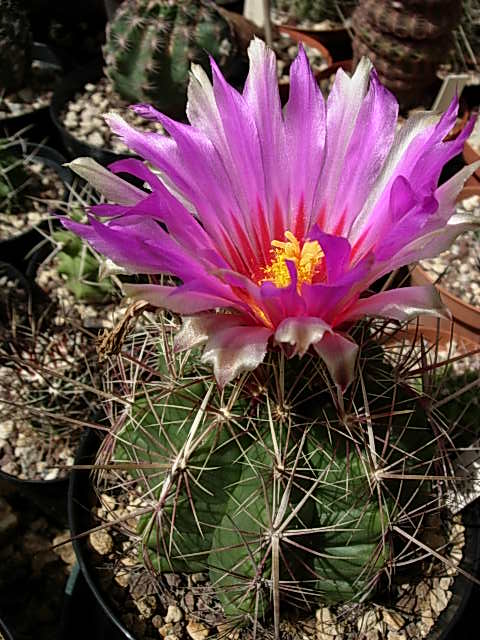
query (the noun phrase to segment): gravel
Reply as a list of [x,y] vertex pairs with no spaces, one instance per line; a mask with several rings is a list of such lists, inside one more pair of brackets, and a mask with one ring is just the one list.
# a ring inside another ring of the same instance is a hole
[[28,86],[16,92],[8,94],[4,94],[0,91],[0,119],[19,116],[35,111],[41,108],[46,107],[50,104],[54,86],[58,79],[58,72],[48,66],[43,65],[41,62],[35,61],[32,63],[31,75],[28,81]]
[[131,153],[121,140],[111,132],[103,117],[108,112],[117,112],[131,125],[143,131],[156,131],[163,134],[163,128],[160,123],[143,118],[128,108],[130,103],[122,99],[115,93],[111,84],[107,78],[102,78],[96,83],[87,83],[82,91],[76,93],[74,99],[68,103],[65,110],[60,116],[61,123],[71,134],[79,140],[98,148],[105,148],[119,154],[126,154]]
[[53,168],[46,166],[41,162],[34,159],[30,160],[26,159],[24,165],[28,176],[19,194],[19,201],[11,212],[6,210],[6,202],[0,202],[0,240],[4,240],[23,232],[47,219],[51,211],[53,211],[63,195],[64,186],[60,178]]
[[[135,513],[143,505],[140,497],[132,492],[118,492],[118,475],[111,479],[115,489],[100,495],[100,505],[96,510],[96,515],[107,528],[90,535],[91,560],[105,598],[111,602],[124,625],[137,637],[148,640],[161,638],[183,640],[202,640],[208,637],[221,637],[227,640],[252,640],[252,628],[241,628],[227,620],[208,580],[208,575],[203,573],[189,574],[183,573],[151,574],[141,565],[136,547],[138,518]],[[315,611],[283,620],[281,624],[281,637],[287,640],[301,640],[312,636],[319,640],[419,640],[427,636],[452,596],[451,589],[465,542],[465,529],[458,516],[454,516],[448,525],[442,525],[439,516],[433,516],[422,542],[433,548],[442,548],[442,553],[450,558],[451,566],[446,568],[436,558],[425,562],[419,575],[410,574],[410,578],[393,585],[389,594],[367,603],[329,607],[320,607]],[[272,637],[272,627],[258,623],[257,640],[265,640]]]
[[[466,232],[458,237],[448,250],[434,258],[420,262],[421,267],[426,271],[435,283],[444,287],[467,303],[480,307],[480,251],[480,235],[478,231],[474,230]],[[472,196],[457,204],[456,210],[457,214],[472,213],[480,218],[480,196]]]
[[[74,137],[97,148],[105,148],[119,154],[126,154],[131,153],[121,140],[111,132],[103,117],[108,112],[118,113],[131,125],[142,131],[164,133],[162,125],[158,122],[140,117],[128,108],[131,103],[121,98],[114,90],[112,85],[108,79],[104,77],[95,83],[87,83],[82,91],[77,92],[60,116],[61,123]],[[298,45],[292,45],[291,37],[281,36],[273,45],[279,57],[277,61],[277,73],[280,83],[287,83],[290,66],[298,52]],[[314,71],[319,71],[327,68],[327,62],[319,50],[308,45],[304,45],[305,50]]]

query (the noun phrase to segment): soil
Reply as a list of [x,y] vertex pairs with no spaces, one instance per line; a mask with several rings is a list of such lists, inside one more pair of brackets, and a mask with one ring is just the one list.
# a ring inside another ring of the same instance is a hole
[[62,181],[53,168],[46,166],[36,158],[24,161],[26,177],[18,191],[15,201],[7,208],[8,202],[0,202],[0,241],[7,239],[23,232],[45,221],[57,205],[63,196],[64,188]]
[[[135,514],[141,506],[141,499],[134,491],[118,493],[118,477],[109,479],[116,488],[100,495],[101,506],[94,508],[94,521],[104,524],[105,528],[91,533],[88,542],[91,566],[95,566],[95,575],[105,600],[109,602],[121,621],[135,636],[144,640],[154,640],[160,636],[172,640],[201,640],[207,637],[220,637],[230,640],[251,640],[253,636],[250,628],[240,629],[225,619],[221,606],[214,594],[206,573],[171,573],[157,574],[149,572],[139,560],[136,534],[137,518]],[[447,524],[443,525],[437,516],[430,535],[424,542],[434,548],[442,547],[442,552],[450,558],[454,566],[446,568],[437,560],[426,560],[420,574],[393,585],[388,595],[368,603],[319,608],[300,620],[297,615],[283,620],[281,630],[283,640],[300,640],[313,634],[319,640],[419,640],[426,637],[453,595],[451,589],[465,542],[465,530],[458,515]],[[256,637],[260,640],[274,637],[271,625],[264,626],[259,622]]]
[[[476,229],[464,233],[458,237],[448,250],[436,257],[420,262],[421,267],[428,273],[435,283],[444,287],[467,303],[480,307],[480,257],[479,253],[480,235]],[[480,214],[480,196],[473,196],[464,200],[456,206],[456,214],[463,214],[468,213],[474,215],[478,218]]]
[[39,510],[7,485],[0,482],[0,599],[3,618],[16,640],[51,640],[57,637],[59,620],[61,613],[64,588],[75,559],[71,543],[52,550],[51,546],[69,538],[69,532],[61,529],[49,522]]
[[0,92],[0,119],[19,116],[35,111],[41,108],[47,107],[50,103],[53,92],[53,88],[58,80],[59,72],[37,61],[32,63],[31,75],[28,81],[28,86],[16,92],[5,95]]

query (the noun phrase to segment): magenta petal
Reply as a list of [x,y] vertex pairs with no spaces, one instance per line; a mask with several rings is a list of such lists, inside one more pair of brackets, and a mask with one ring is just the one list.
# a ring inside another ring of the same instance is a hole
[[354,376],[356,358],[359,349],[357,344],[338,333],[325,333],[321,341],[314,344],[314,348],[318,354],[324,361],[333,380],[342,393],[344,392],[351,382]]
[[[276,199],[280,201],[286,210],[288,203],[287,199],[289,182],[288,177],[289,164],[286,145],[285,132],[277,80],[277,66],[274,52],[266,46],[262,40],[254,38],[249,45],[248,52],[250,63],[250,70],[244,87],[243,96],[254,119],[260,142],[263,167],[267,189],[266,193],[268,210],[273,212]],[[272,221],[269,222],[273,230]]]
[[351,249],[348,240],[342,237],[328,234],[320,230],[319,225],[315,225],[309,234],[309,239],[318,241],[325,255],[325,260],[327,271],[327,279],[329,283],[333,283],[341,277],[347,269],[349,264]]
[[[285,108],[285,127],[287,148],[290,170],[290,177],[289,181],[291,190],[290,201],[291,218],[296,214],[301,202],[306,213],[306,228],[310,226],[312,216],[316,213],[313,209],[313,201],[324,163],[324,152],[326,129],[324,100],[310,67],[304,48],[300,44],[298,55],[290,67],[290,88],[289,99]],[[295,228],[294,220],[290,219],[287,223],[287,228]]]
[[303,356],[309,348],[311,344],[315,344],[321,340],[326,332],[331,330],[330,326],[324,322],[321,318],[304,317],[298,318],[287,318],[279,325],[275,333],[275,341],[278,343],[287,343],[293,347],[293,355],[297,354]]
[[436,288],[432,286],[415,286],[385,291],[359,300],[343,315],[342,320],[350,322],[368,316],[376,316],[403,321],[412,319],[419,315],[430,315],[448,318],[449,314],[442,302]]
[[162,184],[159,179],[141,160],[132,158],[115,161],[108,166],[108,169],[114,173],[128,173],[142,180],[148,184],[153,191],[157,187]]
[[220,308],[236,307],[243,310],[243,305],[232,299],[231,295],[223,297],[220,283],[214,281],[210,287],[206,281],[201,281],[197,284],[193,282],[177,287],[146,284],[134,285],[124,284],[123,287],[126,294],[130,297],[144,300],[156,307],[168,309],[173,312],[183,315],[188,315]]

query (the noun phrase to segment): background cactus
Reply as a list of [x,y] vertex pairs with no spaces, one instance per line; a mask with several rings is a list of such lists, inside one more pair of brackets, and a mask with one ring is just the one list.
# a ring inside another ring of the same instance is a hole
[[[239,625],[253,619],[268,618],[273,612],[276,637],[282,613],[291,606],[305,610],[323,603],[358,602],[372,595],[406,545],[391,532],[396,524],[418,537],[422,535],[422,521],[435,500],[428,477],[442,461],[426,409],[426,397],[412,389],[408,378],[419,363],[390,354],[366,336],[355,383],[342,402],[332,390],[325,369],[316,357],[287,360],[278,352],[252,373],[220,391],[196,353],[173,355],[174,323],[166,318],[154,329],[147,329],[145,343],[138,334],[131,343],[133,350],[120,367],[112,370],[111,382],[118,394],[119,371],[129,365],[133,382],[123,379],[120,395],[134,403],[113,415],[112,438],[106,440],[98,460],[101,468],[123,469],[135,477],[142,497],[139,526],[142,542],[140,553],[147,567],[159,572],[207,572],[227,619]],[[416,482],[401,482],[410,473]],[[416,554],[410,543],[408,553]]]
[[298,21],[302,21],[307,20],[311,22],[320,22],[324,20],[331,20],[335,22],[341,22],[342,19],[348,17],[353,10],[356,3],[356,0],[276,0],[274,4],[279,11],[286,14]]
[[11,213],[15,211],[19,203],[22,189],[27,185],[29,177],[25,169],[23,160],[11,152],[10,147],[19,141],[15,138],[0,139],[0,208],[2,212]]
[[105,72],[117,93],[127,100],[151,103],[161,111],[173,115],[184,112],[189,71],[192,62],[207,66],[209,53],[217,62],[228,79],[238,67],[239,55],[234,29],[215,4],[207,0],[183,0],[177,3],[170,0],[124,0],[107,28],[105,45],[103,51],[106,65]]
[[453,31],[460,18],[462,5],[451,0],[439,0],[424,3],[407,1],[394,3],[371,0],[361,0],[352,17],[352,26],[355,36],[353,41],[354,63],[364,56],[368,56],[372,61],[379,75],[380,81],[396,95],[403,109],[420,105],[429,106],[434,97],[437,68],[442,61],[447,62],[449,50],[453,44]]
[[70,231],[63,229],[52,232],[52,240],[60,245],[61,249],[56,256],[56,269],[65,279],[66,286],[76,299],[83,302],[98,303],[106,302],[110,300],[114,290],[113,284],[109,278],[99,280],[100,263],[92,251],[77,235]]
[[0,59],[0,92],[9,93],[20,89],[25,85],[25,81],[30,69],[32,60],[31,53],[32,38],[26,8],[21,0],[0,0],[0,48],[2,52]]

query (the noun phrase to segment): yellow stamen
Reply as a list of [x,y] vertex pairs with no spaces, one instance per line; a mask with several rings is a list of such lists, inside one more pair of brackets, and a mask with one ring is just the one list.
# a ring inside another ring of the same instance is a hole
[[286,261],[291,261],[295,264],[297,272],[297,290],[300,291],[302,283],[306,283],[311,284],[317,268],[325,256],[317,240],[304,242],[302,247],[291,231],[285,231],[285,237],[288,242],[283,242],[276,240],[272,240],[272,263],[264,269],[264,278],[259,282],[270,281],[278,287],[281,288],[288,286],[291,281],[290,274],[287,266]]

